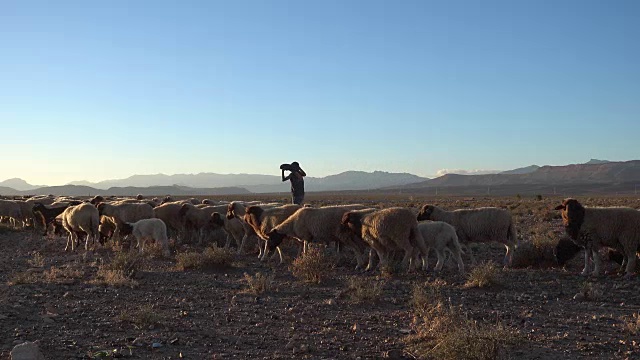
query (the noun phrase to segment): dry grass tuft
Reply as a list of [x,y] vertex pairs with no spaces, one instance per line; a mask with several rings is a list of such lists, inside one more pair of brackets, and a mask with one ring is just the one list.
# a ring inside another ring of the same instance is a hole
[[35,252],[30,260],[28,260],[29,265],[35,267],[41,268],[44,267],[45,261],[44,262],[44,257],[39,253],[41,252]]
[[413,322],[415,334],[407,336],[407,347],[416,358],[435,359],[500,359],[506,357],[506,350],[509,345],[514,344],[517,336],[514,332],[504,327],[501,323],[493,324],[481,323],[471,319],[458,308],[445,303],[440,292],[440,287],[436,285],[425,288],[416,286],[413,291],[412,302],[415,314]]
[[349,286],[341,294],[341,296],[346,296],[349,302],[356,304],[378,301],[382,295],[385,282],[376,281],[361,277],[352,277],[349,281]]
[[629,335],[636,336],[640,335],[640,313],[634,313],[630,318],[625,321],[625,327]]
[[94,284],[114,286],[127,286],[134,287],[138,285],[137,281],[133,280],[139,268],[141,258],[136,252],[122,252],[117,254],[110,262],[99,266],[95,279],[90,282]]
[[130,323],[134,325],[137,329],[141,329],[145,330],[151,328],[161,325],[162,319],[157,310],[153,309],[153,306],[147,305],[135,310],[126,310],[122,312],[119,316],[119,321]]
[[254,277],[244,272],[244,280],[247,282],[248,288],[243,291],[255,295],[259,295],[271,291],[273,284],[275,276],[273,274],[269,275],[265,275],[259,272],[254,275]]
[[163,251],[162,245],[158,243],[147,243],[144,247],[144,255],[149,258],[154,259],[161,259],[165,258]]
[[27,284],[32,284],[38,282],[41,276],[41,274],[31,270],[26,270],[28,271],[13,273],[9,278],[7,285],[11,286]]
[[320,283],[327,270],[327,260],[323,250],[316,247],[309,247],[306,253],[296,258],[293,262],[290,269],[291,269],[293,276],[305,282],[314,283]]
[[606,290],[602,285],[595,283],[587,281],[583,285],[580,292],[583,296],[584,300],[591,301],[597,301],[601,300],[605,297],[604,295]]
[[53,265],[50,269],[46,270],[42,273],[44,282],[51,283],[57,283],[61,284],[68,283],[73,283],[78,280],[84,277],[84,270],[73,269],[69,267],[63,267],[59,268]]
[[464,286],[471,289],[475,287],[480,288],[486,287],[492,285],[498,284],[498,270],[494,262],[487,262],[481,264],[477,266],[469,273],[467,281]]
[[215,246],[206,248],[203,252],[187,252],[176,255],[177,264],[176,265],[178,269],[183,271],[193,269],[201,270],[212,269],[222,269],[231,266],[234,259],[234,254],[230,249],[226,249]]

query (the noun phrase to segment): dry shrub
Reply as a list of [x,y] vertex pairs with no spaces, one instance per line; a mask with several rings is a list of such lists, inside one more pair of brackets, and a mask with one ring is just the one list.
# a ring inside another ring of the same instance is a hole
[[469,318],[460,308],[445,303],[438,286],[426,287],[428,288],[414,287],[412,299],[415,315],[413,320],[414,334],[407,336],[407,347],[414,357],[424,359],[500,359],[506,357],[506,351],[508,346],[515,343],[516,334],[499,323],[495,324],[481,323]]
[[146,305],[136,310],[126,310],[122,312],[119,316],[119,320],[123,322],[127,322],[132,324],[138,329],[146,329],[160,325],[161,325],[162,319],[157,310],[153,309],[153,307],[149,305]]
[[178,269],[182,271],[192,269],[202,270],[211,269],[219,269],[231,266],[234,256],[233,252],[229,249],[221,248],[214,245],[214,246],[206,248],[203,252],[187,252],[176,255],[177,264],[176,265]]
[[583,300],[594,301],[598,301],[603,299],[606,290],[602,285],[595,283],[590,282],[586,281],[583,285],[580,292],[583,296]]
[[320,283],[323,276],[327,269],[327,260],[323,250],[315,247],[309,247],[306,253],[296,258],[291,265],[292,274],[297,278],[305,282],[314,283]]
[[34,267],[40,267],[38,268],[44,267],[44,257],[39,253],[41,252],[35,252],[30,260],[28,260],[29,265],[33,266]]
[[59,268],[53,265],[50,269],[46,270],[42,273],[44,281],[48,283],[72,283],[84,276],[84,271],[67,267]]
[[26,284],[32,284],[38,282],[41,276],[42,275],[38,273],[30,270],[26,270],[28,271],[14,273],[9,277],[9,281],[6,283],[10,286]]
[[625,327],[629,335],[635,336],[640,335],[640,313],[634,313],[630,318],[625,320]]
[[273,274],[269,275],[265,275],[259,272],[254,275],[254,277],[244,272],[244,279],[247,283],[248,287],[244,292],[249,293],[255,295],[259,295],[269,291],[272,289],[274,278]]
[[383,292],[384,282],[379,282],[361,277],[353,277],[349,280],[349,284],[348,288],[341,292],[340,296],[346,296],[349,302],[357,304],[368,302],[374,302],[380,299]]
[[144,248],[144,255],[152,259],[161,259],[165,258],[164,254],[163,253],[163,248],[161,244],[156,242],[152,242],[154,243],[147,243]]
[[136,252],[122,252],[116,254],[116,256],[108,263],[99,266],[96,276],[98,277],[91,282],[91,283],[103,285],[118,286],[129,286],[134,287],[138,285],[137,281],[133,280],[138,270],[141,257]]
[[479,265],[474,268],[471,271],[468,276],[467,282],[465,283],[465,287],[470,288],[476,287],[481,288],[496,284],[498,283],[498,270],[494,262],[487,262]]

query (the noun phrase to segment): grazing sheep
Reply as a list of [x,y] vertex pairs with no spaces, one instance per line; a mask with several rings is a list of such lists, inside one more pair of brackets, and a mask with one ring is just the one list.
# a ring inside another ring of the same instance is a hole
[[21,207],[16,201],[10,200],[0,200],[0,218],[4,217],[9,219],[11,225],[15,227],[17,226],[18,221],[22,221],[22,214]]
[[154,217],[163,220],[167,228],[169,236],[175,238],[183,239],[185,229],[184,218],[179,215],[181,209],[183,204],[178,202],[169,202],[158,206],[153,209]]
[[33,205],[32,212],[35,218],[39,219],[40,224],[43,226],[44,230],[43,236],[46,236],[48,227],[51,224],[55,221],[56,217],[63,213],[66,208],[70,205],[79,205],[79,203],[75,202],[73,204],[69,204],[58,206],[46,206],[41,203],[37,203]]
[[223,212],[227,209],[225,205],[217,206],[207,206],[200,208],[190,203],[184,203],[179,210],[178,214],[185,226],[185,229],[194,233],[197,234],[198,244],[201,244],[204,237],[204,232],[211,219],[211,215],[215,212]]
[[365,209],[365,205],[356,204],[350,205],[327,206],[319,208],[304,207],[298,210],[289,217],[266,234],[268,238],[265,247],[265,257],[279,246],[285,237],[295,238],[303,242],[303,253],[306,253],[307,244],[312,241],[317,242],[342,244],[352,249],[355,253],[357,261],[357,269],[361,268],[364,264],[363,254],[364,250],[364,243],[360,241],[355,240],[351,233],[344,237],[345,233],[341,231],[341,224],[342,216],[348,211]]
[[100,239],[100,243],[103,244],[112,237],[115,232],[116,228],[116,224],[114,223],[112,218],[105,216],[101,216],[100,221],[99,227]]
[[227,219],[226,216],[221,215],[219,212],[213,212],[210,217],[210,221],[209,225],[213,228],[222,228],[226,232],[227,236],[225,244],[225,248],[229,248],[232,237],[236,244],[236,245],[240,246],[241,242],[245,235],[245,231],[244,224],[237,218]]
[[[246,203],[236,201],[232,201],[234,202],[229,203],[227,207],[226,218],[229,220],[236,218],[242,223],[244,231],[244,235],[240,241],[238,245],[238,254],[242,254],[244,246],[246,243],[248,238],[253,237],[260,239],[253,229],[249,224],[244,221],[244,216],[246,212]],[[267,204],[261,204],[259,205],[263,210],[281,206],[280,204],[271,203]],[[261,258],[262,257],[263,247],[259,245],[259,253],[258,257]]]
[[[252,205],[245,209],[245,214],[243,218],[245,223],[249,224],[258,237],[265,241],[269,240],[267,234],[276,226],[285,220],[299,209],[301,208],[301,205],[292,204],[279,207],[264,209],[256,205]],[[266,251],[263,251],[260,258],[262,261],[266,260]],[[280,263],[283,263],[283,259],[282,254],[279,248],[277,248],[280,259]]]
[[[418,223],[418,228],[423,238],[428,252],[432,247],[435,251],[437,256],[437,261],[434,271],[440,271],[444,265],[445,255],[445,250],[449,250],[453,255],[457,262],[459,273],[464,274],[464,264],[461,258],[462,251],[455,228],[446,222],[436,221],[422,221]],[[427,254],[422,261],[426,261]]]
[[[558,265],[564,266],[567,262],[574,258],[579,252],[584,250],[584,247],[578,245],[573,241],[567,238],[563,238],[559,240],[554,249],[554,256]],[[622,265],[625,260],[623,253],[616,249],[609,249],[606,255],[606,258],[617,263],[617,264]]]
[[472,209],[460,209],[452,211],[447,211],[432,205],[424,205],[420,210],[417,216],[418,221],[426,220],[443,221],[453,226],[456,230],[459,242],[463,244],[470,242],[485,242],[496,241],[502,243],[506,248],[506,254],[503,261],[505,266],[510,266],[512,262],[512,255],[517,243],[517,236],[514,222],[511,215],[508,210],[492,207],[488,207]]
[[144,203],[112,203],[101,202],[97,206],[100,215],[111,217],[116,225],[116,230],[114,231],[114,235],[118,235],[122,224],[126,222],[135,222],[139,220],[146,219],[154,217],[154,209],[151,205]]
[[133,223],[126,222],[122,225],[121,234],[126,235],[133,234],[137,241],[137,245],[140,253],[142,253],[145,242],[150,239],[162,245],[163,250],[163,255],[168,257],[170,253],[168,245],[167,229],[165,224],[161,219],[153,218],[148,219],[143,219]]
[[640,243],[640,211],[626,207],[613,207],[609,208],[587,207],[582,206],[576,199],[568,198],[554,209],[561,211],[565,231],[576,244],[585,248],[585,266],[581,275],[588,275],[590,266],[590,253],[593,257],[594,265],[593,275],[598,277],[601,273],[601,266],[602,260],[599,253],[600,247],[608,247],[622,251],[624,256],[623,264],[626,265],[626,276],[631,276],[635,273],[636,261],[636,253],[639,249]]
[[85,245],[85,250],[88,250],[88,245],[90,238],[95,244],[95,240],[100,238],[99,237],[98,227],[99,228],[100,217],[98,209],[94,206],[88,203],[84,203],[79,205],[67,207],[61,215],[62,219],[62,225],[68,233],[67,242],[65,249],[66,252],[71,242],[71,250],[74,251],[74,245],[78,239],[78,233],[83,232],[87,234]]
[[[402,268],[411,270],[413,265],[410,261],[415,253],[426,257],[428,253],[422,234],[418,229],[418,224],[414,212],[409,208],[392,207],[368,213],[353,211],[345,213],[342,218],[341,224],[367,243],[376,251],[380,260],[379,266],[383,268],[389,265],[389,251],[403,249],[405,253],[402,262]],[[371,270],[372,266],[371,261],[365,270]],[[423,267],[427,264],[423,263]]]

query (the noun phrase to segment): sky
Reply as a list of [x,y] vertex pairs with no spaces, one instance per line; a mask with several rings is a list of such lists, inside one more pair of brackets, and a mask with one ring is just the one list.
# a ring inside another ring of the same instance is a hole
[[169,1],[157,0],[63,1],[2,0],[0,8],[0,180],[19,177],[33,184],[60,185],[76,180],[95,181],[127,177],[134,174],[219,173],[280,174],[279,164],[298,161],[309,176],[321,177],[348,170],[404,172],[430,177],[452,169],[472,171],[511,169],[531,165],[560,165],[585,162],[592,158],[622,161],[640,157],[640,0],[483,0],[409,1],[346,0],[300,1],[237,0]]

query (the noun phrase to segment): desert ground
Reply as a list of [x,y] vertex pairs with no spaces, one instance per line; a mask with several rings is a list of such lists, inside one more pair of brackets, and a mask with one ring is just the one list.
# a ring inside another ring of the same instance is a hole
[[[308,193],[305,201],[314,206],[349,203],[362,203],[378,207],[405,206],[417,208],[428,202],[448,209],[494,206],[510,209],[515,218],[521,243],[514,259],[514,268],[501,269],[504,247],[499,244],[475,244],[471,246],[477,262],[474,266],[467,255],[463,256],[468,272],[459,274],[453,261],[448,261],[443,272],[355,271],[355,262],[345,251],[336,256],[334,249],[316,245],[305,260],[294,260],[299,245],[291,243],[285,249],[285,264],[259,262],[254,243],[241,255],[219,249],[211,242],[204,245],[175,244],[168,258],[153,249],[141,257],[112,242],[86,251],[83,246],[73,252],[64,250],[66,239],[50,235],[44,238],[39,230],[10,228],[7,224],[0,225],[0,329],[0,358],[8,358],[12,347],[25,341],[37,341],[47,359],[129,358],[134,359],[372,359],[381,358],[404,359],[562,359],[640,359],[640,278],[626,279],[612,272],[618,264],[606,262],[611,272],[599,278],[581,277],[582,257],[581,253],[563,268],[555,265],[552,251],[556,241],[565,236],[559,212],[552,209],[563,197],[425,197],[399,194],[351,193]],[[599,197],[578,197],[585,206],[628,206],[640,209],[640,199],[633,197]],[[287,194],[223,197],[228,200],[290,201]],[[211,255],[209,263],[188,254]],[[430,268],[436,263],[432,252]]]

